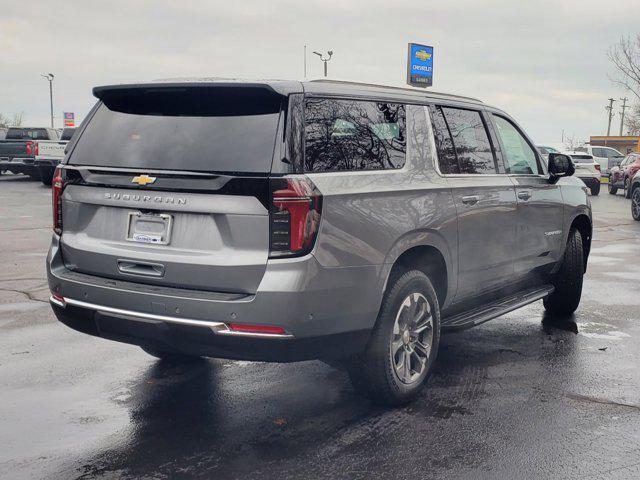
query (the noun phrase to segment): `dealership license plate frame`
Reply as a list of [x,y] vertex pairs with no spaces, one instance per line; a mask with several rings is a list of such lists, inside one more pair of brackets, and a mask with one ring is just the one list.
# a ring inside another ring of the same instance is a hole
[[[140,211],[129,212],[126,229],[126,240],[132,242],[147,245],[167,245],[170,243],[173,223],[173,215],[162,213],[144,213]],[[160,231],[153,231],[138,228],[145,223],[153,225],[163,226]]]

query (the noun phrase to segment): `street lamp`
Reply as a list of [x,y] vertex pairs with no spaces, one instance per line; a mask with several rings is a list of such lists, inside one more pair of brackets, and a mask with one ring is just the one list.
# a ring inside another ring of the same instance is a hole
[[54,76],[51,72],[47,74],[42,74],[41,76],[46,79],[49,83],[50,97],[50,111],[51,123],[51,127],[54,128],[53,102],[52,85],[52,81],[53,83]]
[[320,57],[321,61],[325,62],[324,63],[324,77],[327,77],[327,64],[328,62],[331,58],[333,54],[333,51],[329,51],[327,52],[328,56],[327,58],[323,57],[324,56],[320,53],[316,51],[312,52]]

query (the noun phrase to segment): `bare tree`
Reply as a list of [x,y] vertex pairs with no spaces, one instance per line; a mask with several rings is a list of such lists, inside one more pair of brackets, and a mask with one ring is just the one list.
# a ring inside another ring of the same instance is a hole
[[9,127],[19,127],[23,125],[24,111],[19,113],[14,113],[12,118],[1,113],[0,114],[0,127],[8,128]]
[[609,58],[616,68],[617,72],[617,76],[611,79],[615,83],[623,87],[634,95],[640,102],[640,33],[633,37],[622,37],[617,44],[610,48],[608,55]]
[[568,135],[564,137],[564,139],[563,144],[566,150],[569,151],[575,151],[578,147],[582,146],[584,142],[577,140],[576,141],[575,135]]
[[627,114],[625,120],[625,125],[627,128],[629,135],[640,135],[640,103],[636,103],[632,108]]

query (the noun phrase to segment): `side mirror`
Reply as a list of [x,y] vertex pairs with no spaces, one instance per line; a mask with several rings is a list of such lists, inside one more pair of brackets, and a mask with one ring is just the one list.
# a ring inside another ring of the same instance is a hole
[[575,172],[575,168],[571,159],[568,155],[557,153],[550,153],[548,160],[548,171],[550,175],[552,183],[561,177],[572,176]]

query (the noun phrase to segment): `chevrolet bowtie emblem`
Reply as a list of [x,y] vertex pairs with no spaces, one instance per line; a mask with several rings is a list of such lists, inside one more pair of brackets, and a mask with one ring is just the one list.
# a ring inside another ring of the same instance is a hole
[[423,49],[424,50],[420,50],[415,53],[415,56],[422,61],[425,61],[431,58],[431,54],[427,52]]
[[136,176],[132,179],[131,183],[136,183],[141,186],[145,186],[145,185],[154,183],[156,181],[156,177],[151,177],[145,174],[137,176]]

